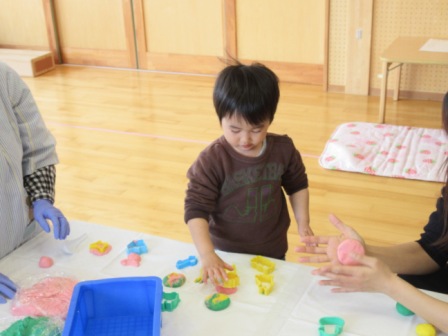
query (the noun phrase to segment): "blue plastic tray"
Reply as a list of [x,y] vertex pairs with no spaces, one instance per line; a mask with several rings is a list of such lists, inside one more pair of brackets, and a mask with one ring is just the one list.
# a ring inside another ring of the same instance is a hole
[[161,321],[161,306],[163,289],[161,279],[157,277],[128,277],[124,278],[117,278],[79,282],[74,289],[62,336],[131,336],[156,336],[160,335]]

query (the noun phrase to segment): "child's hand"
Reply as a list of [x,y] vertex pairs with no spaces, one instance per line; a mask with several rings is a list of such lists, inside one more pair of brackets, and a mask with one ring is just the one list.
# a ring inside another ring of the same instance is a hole
[[[298,232],[301,238],[305,237],[309,237],[314,236],[314,232],[313,231],[309,225],[305,225],[307,226],[299,226]],[[308,246],[317,246],[317,244],[316,243],[315,243],[310,242],[305,244]]]
[[232,266],[226,263],[213,251],[204,256],[201,256],[202,270],[202,280],[205,284],[209,279],[214,285],[221,284],[228,280],[227,274],[225,270],[233,270]]
[[307,227],[300,227],[299,230],[299,234],[301,237],[308,236],[314,236],[313,230],[312,230],[310,226],[305,226]]

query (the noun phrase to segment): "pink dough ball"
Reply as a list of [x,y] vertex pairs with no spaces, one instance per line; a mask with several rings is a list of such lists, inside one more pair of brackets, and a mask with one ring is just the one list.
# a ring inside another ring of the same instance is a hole
[[48,268],[52,266],[53,264],[54,263],[52,258],[46,256],[42,256],[39,261],[39,267],[44,268]]
[[364,255],[365,251],[363,245],[358,240],[354,239],[347,239],[340,243],[338,247],[337,252],[338,259],[341,264],[348,265],[354,265],[358,264],[356,260],[353,259],[350,255],[350,253],[355,253],[360,255]]

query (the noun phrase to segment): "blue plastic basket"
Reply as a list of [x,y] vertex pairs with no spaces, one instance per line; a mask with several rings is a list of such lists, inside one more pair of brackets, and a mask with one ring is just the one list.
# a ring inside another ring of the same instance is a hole
[[63,336],[131,336],[156,336],[160,335],[161,321],[161,306],[163,289],[161,279],[157,277],[128,277],[124,278],[117,278],[79,282],[74,289],[63,332]]

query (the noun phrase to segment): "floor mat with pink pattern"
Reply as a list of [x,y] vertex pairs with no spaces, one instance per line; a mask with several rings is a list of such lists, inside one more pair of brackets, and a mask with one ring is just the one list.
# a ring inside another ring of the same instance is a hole
[[448,152],[448,137],[443,129],[433,129],[361,122],[352,122],[339,125],[327,142],[324,150],[319,159],[319,163],[323,168],[398,178],[423,180],[427,181],[442,182],[446,180],[446,169],[445,162]]

